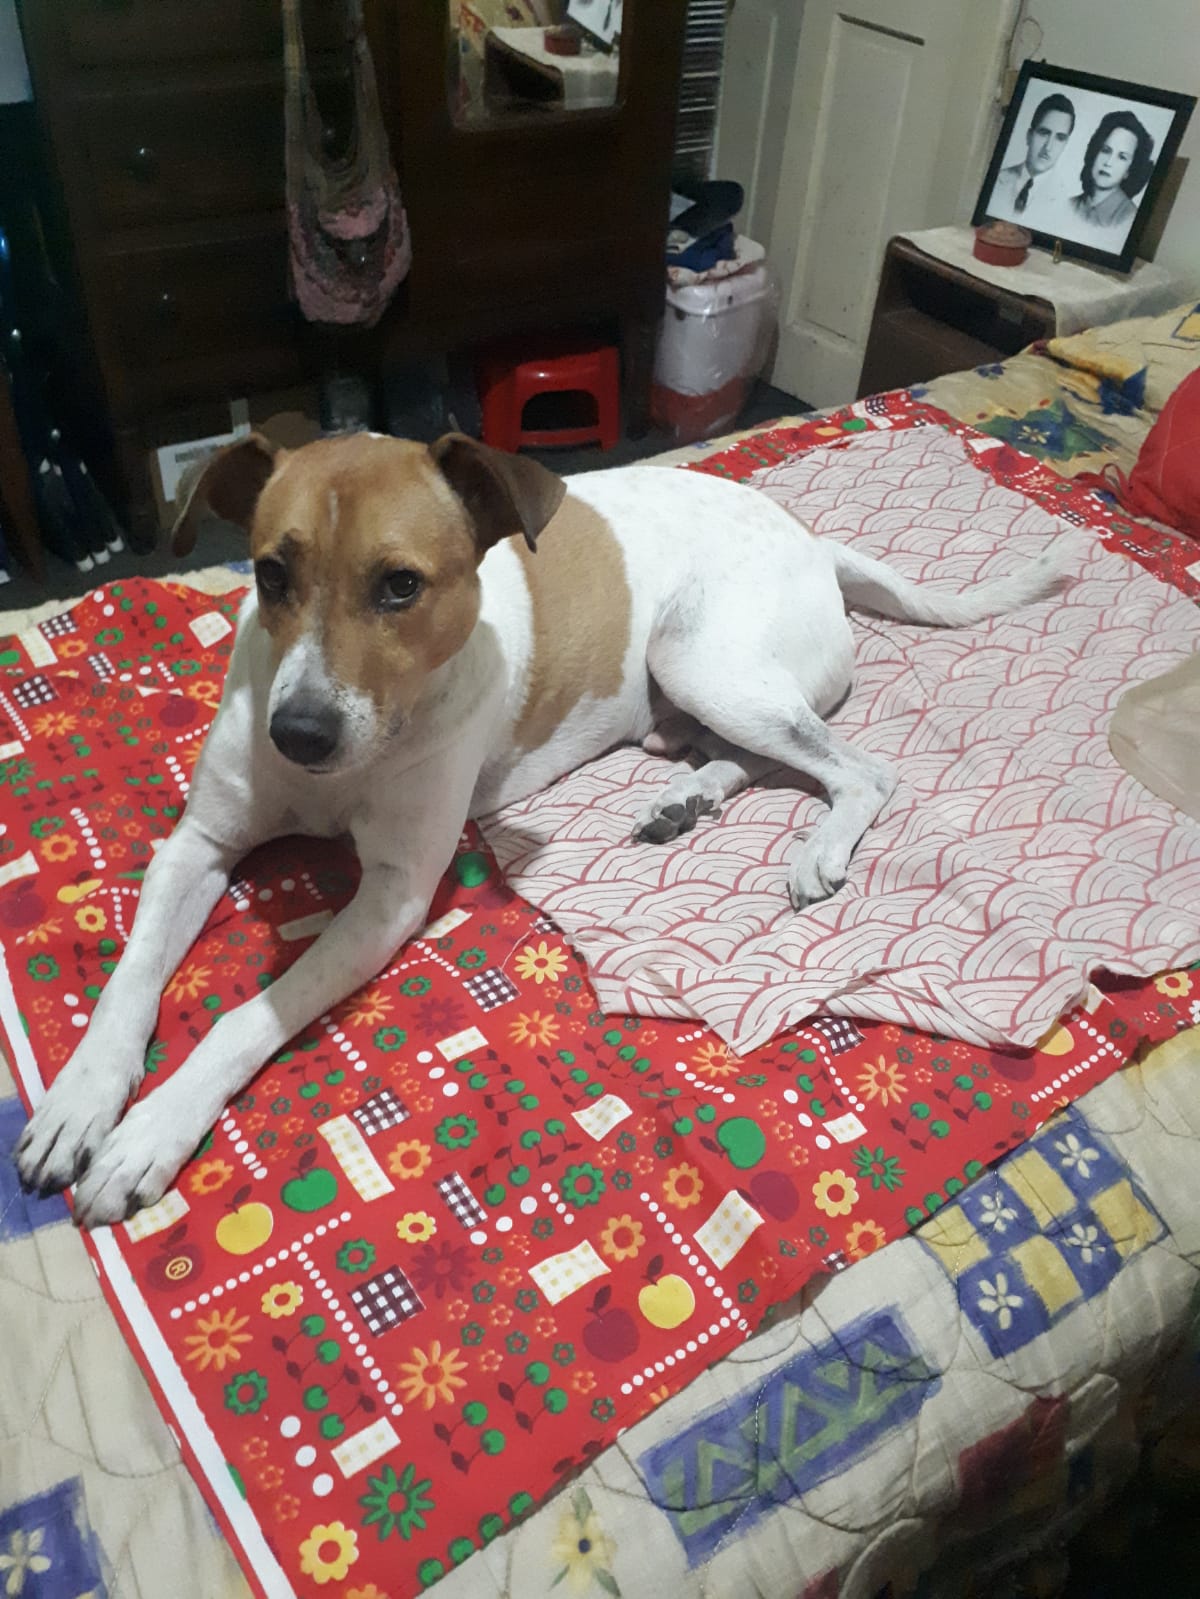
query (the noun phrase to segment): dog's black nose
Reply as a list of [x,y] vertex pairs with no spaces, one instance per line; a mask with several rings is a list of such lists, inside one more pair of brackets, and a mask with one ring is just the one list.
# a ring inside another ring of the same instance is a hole
[[271,719],[269,729],[271,739],[279,750],[288,760],[305,767],[319,766],[327,762],[336,749],[341,734],[341,717],[337,710],[329,707],[285,703],[277,708]]

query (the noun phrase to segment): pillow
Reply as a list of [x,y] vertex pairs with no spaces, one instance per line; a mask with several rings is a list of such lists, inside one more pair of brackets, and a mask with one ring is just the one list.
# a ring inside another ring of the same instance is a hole
[[1116,493],[1120,504],[1131,515],[1163,522],[1190,536],[1200,538],[1200,368],[1184,379],[1171,395],[1143,443],[1136,462],[1127,479],[1114,466],[1107,469],[1117,477]]

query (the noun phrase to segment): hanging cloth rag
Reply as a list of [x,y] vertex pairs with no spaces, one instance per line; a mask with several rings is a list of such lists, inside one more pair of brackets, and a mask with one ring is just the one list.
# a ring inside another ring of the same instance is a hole
[[328,324],[374,326],[411,266],[411,246],[408,225],[381,115],[373,65],[364,25],[362,0],[345,0],[346,40],[350,52],[354,102],[353,125],[346,152],[334,159],[323,148],[321,115],[308,77],[300,0],[282,0],[285,52],[285,162],[292,294],[308,321]]

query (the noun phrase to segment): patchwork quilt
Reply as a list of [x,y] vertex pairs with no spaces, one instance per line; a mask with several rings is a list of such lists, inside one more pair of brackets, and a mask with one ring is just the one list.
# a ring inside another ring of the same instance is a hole
[[[1200,1133],[1192,1036],[1177,1029],[1200,1021],[1200,975],[1186,970],[1166,973],[1146,990],[1099,1001],[1110,1040],[1114,1024],[1172,1041],[1095,1089],[1076,1107],[1046,1124],[1003,1165],[965,1190],[944,1180],[900,1218],[921,1230],[876,1260],[864,1258],[894,1230],[855,1210],[867,1192],[880,1202],[889,1194],[890,1153],[865,1141],[862,1171],[830,1166],[789,1179],[792,1190],[810,1190],[806,1270],[790,1274],[784,1250],[772,1276],[761,1263],[749,1279],[759,1291],[749,1300],[727,1287],[711,1265],[705,1268],[731,1300],[722,1317],[745,1324],[771,1302],[763,1330],[674,1396],[676,1366],[661,1358],[636,1385],[628,1378],[631,1424],[607,1449],[562,1456],[563,1491],[534,1513],[513,1475],[495,1470],[512,1457],[508,1436],[499,1448],[484,1435],[511,1432],[503,1417],[525,1415],[515,1434],[553,1425],[562,1394],[572,1418],[598,1401],[573,1385],[581,1338],[560,1338],[572,1358],[527,1361],[518,1381],[503,1377],[512,1397],[474,1400],[457,1387],[464,1369],[495,1347],[503,1364],[522,1315],[545,1314],[544,1305],[511,1305],[506,1323],[491,1326],[493,1307],[527,1290],[500,1280],[482,1300],[472,1291],[455,1346],[446,1333],[435,1352],[427,1340],[375,1364],[396,1400],[419,1420],[428,1409],[433,1441],[402,1460],[386,1449],[367,1466],[352,1457],[378,1443],[343,1444],[348,1414],[374,1427],[361,1378],[336,1398],[321,1372],[346,1366],[343,1348],[366,1344],[361,1326],[404,1324],[412,1297],[437,1296],[437,1273],[418,1284],[419,1267],[403,1281],[377,1281],[374,1239],[346,1234],[340,1211],[329,1211],[290,1247],[279,1283],[254,1275],[254,1214],[255,1165],[271,1171],[275,1118],[293,1114],[270,1104],[264,1126],[242,1127],[259,1107],[235,1107],[219,1149],[201,1151],[191,1172],[188,1207],[214,1231],[217,1252],[249,1242],[245,1274],[185,1311],[192,1274],[202,1271],[189,1236],[171,1237],[181,1218],[122,1246],[122,1258],[163,1259],[166,1325],[195,1317],[177,1330],[236,1426],[224,1420],[219,1451],[236,1493],[257,1507],[274,1495],[284,1511],[300,1501],[282,1523],[295,1561],[278,1587],[269,1561],[250,1562],[258,1591],[337,1592],[349,1599],[375,1599],[415,1592],[409,1549],[434,1514],[434,1461],[445,1451],[482,1466],[495,1508],[480,1516],[472,1536],[451,1539],[440,1555],[426,1554],[414,1577],[446,1594],[523,1596],[555,1590],[642,1595],[670,1581],[687,1594],[872,1595],[887,1583],[922,1584],[927,1592],[962,1593],[967,1570],[978,1586],[1043,1548],[1048,1537],[1063,1537],[1134,1468],[1132,1438],[1163,1435],[1194,1399],[1197,1144]],[[10,1592],[51,1593],[116,1592],[135,1581],[145,1590],[216,1595],[245,1591],[226,1545],[210,1531],[194,1489],[181,1469],[179,1451],[98,1297],[60,1201],[32,1201],[18,1192],[8,1164],[2,1194],[5,1237],[0,1249],[0,1322],[19,1332],[5,1343],[4,1360],[13,1364],[0,1385],[0,1426],[7,1443],[0,1465],[0,1559]],[[386,1136],[398,1145],[382,1170],[394,1187],[409,1181],[404,1162],[424,1163],[421,1148],[403,1153],[406,1121],[433,1115],[417,1102],[463,1066],[486,1078],[490,1069],[454,1048],[443,1069],[434,1051],[414,1078],[407,1118],[389,1122],[396,1106],[368,1101],[337,1116],[330,1100],[348,1090],[365,1050],[355,1041],[354,1028],[369,1032],[371,1051],[382,1052],[423,995],[399,992],[424,974],[396,972],[397,994],[389,990],[372,1003],[387,1014],[342,1019],[319,1043],[323,1074],[311,1099],[325,1105],[316,1132],[351,1184],[364,1175],[358,1145]],[[1090,1025],[1083,1019],[1045,1040],[1041,1056],[996,1073],[965,1046],[881,1029],[879,1065],[851,1056],[886,1111],[903,1100],[910,1116],[932,1100],[954,1105],[960,1076],[973,1096],[1019,1103],[1020,1071],[1042,1096],[1030,1127],[1070,1094],[1080,1037]],[[143,783],[144,794],[130,796],[140,815],[110,819],[82,841],[83,856],[61,886],[81,888],[116,861],[135,865],[153,834],[171,825],[170,800]],[[843,1040],[819,1028],[812,1038],[785,1039],[792,1111],[821,1127],[850,1068]],[[693,1124],[657,1134],[674,1147],[644,1151],[651,1167],[630,1177],[646,1184],[647,1202],[669,1241],[705,1168],[679,1157],[673,1140],[704,1139],[705,1117],[676,1118]],[[238,885],[223,939],[247,921],[268,930],[256,947],[269,960],[297,916],[271,909],[275,897],[308,892],[296,877],[286,889],[281,861],[275,871]],[[570,1008],[569,965],[549,924],[513,941],[514,953],[526,955],[527,973],[514,963],[512,982],[528,987],[525,1032],[543,1032],[542,1006],[532,1026],[533,998],[552,977]],[[617,1131],[610,1163],[598,1156],[570,1176],[563,1161],[545,1215],[565,1232],[590,1214],[588,1196],[614,1186],[623,1151]],[[348,1481],[361,1468],[355,1525],[344,1515],[291,1528],[304,1502],[293,1486],[297,1471],[318,1501],[334,1490],[334,1475],[322,1463],[341,1449]],[[174,624],[168,614],[160,641],[151,632],[147,647],[113,663],[115,677],[181,686],[169,647]],[[243,1337],[260,1333],[239,1320],[250,1283],[266,1324],[278,1322],[282,1376],[243,1360]],[[650,1307],[668,1322],[678,1313],[680,1292],[666,1277],[687,1281],[701,1250],[681,1240],[681,1272],[645,1260]],[[648,1252],[623,1211],[590,1247],[609,1275]],[[467,1193],[439,1194],[449,1213],[466,1208],[464,1228],[482,1220],[470,1206],[504,1208],[523,1185],[510,1171],[501,1197],[474,1194],[480,1178],[470,1170],[458,1174]],[[419,1233],[452,1225],[432,1203],[399,1218],[413,1236],[400,1240],[419,1253],[433,1242]],[[172,998],[181,1013],[225,992],[224,982],[193,972]],[[261,1389],[292,1382],[320,1389],[325,1403],[281,1409]],[[105,961],[105,928],[81,926],[91,896],[63,899],[54,895]],[[489,878],[476,850],[466,846],[458,868],[458,889],[476,892]],[[185,1423],[184,1446],[193,1459],[210,1449],[217,1410],[208,1407],[208,1426]],[[708,1243],[723,1255],[747,1221],[741,1209],[724,1215]],[[699,1107],[729,1094],[723,1056],[706,1054],[717,1095],[692,1094]],[[833,425],[851,434],[879,424],[886,414],[858,407]],[[326,1316],[302,1303],[307,1294],[325,1299],[327,1285],[339,1303],[333,1326],[301,1325]],[[623,1061],[622,1030],[597,1017],[598,1047]],[[63,779],[86,786],[88,750],[64,753]],[[305,1159],[312,1142],[301,1145],[290,1182],[308,1188],[312,1172],[331,1163]],[[187,718],[194,723],[208,697],[201,647],[195,693],[170,696],[198,707]],[[1137,529],[1108,520],[1105,528],[1153,565]],[[140,721],[132,710],[124,730],[104,718],[105,737],[136,744]],[[605,1320],[617,1307],[593,1278],[591,1320]],[[17,712],[29,720],[57,713],[31,689]],[[668,1047],[703,1084],[708,1072],[686,1062],[687,1039],[671,1028]],[[778,1222],[771,1236],[792,1244],[801,1236],[794,1211]],[[13,1101],[1,1126],[7,1149],[17,1136],[22,1114]],[[462,1146],[470,1117],[450,1107],[448,1133]],[[359,1138],[341,1148],[331,1126],[341,1118],[354,1123]],[[35,845],[52,864],[62,830],[51,828]],[[439,1385],[460,1405],[457,1420],[441,1421]],[[651,1050],[630,1032],[632,1078]],[[809,441],[757,445],[758,462]],[[1088,521],[1095,505],[1063,496],[1058,502]],[[40,735],[87,743],[88,733],[78,726]],[[594,1076],[577,1060],[566,1075],[584,1089]],[[450,927],[443,957],[483,945],[458,944]],[[544,1021],[567,1029],[570,1015],[556,1008]],[[308,1086],[312,1072],[300,1059],[297,1092]],[[740,1204],[769,1208],[766,1198],[747,1192]],[[75,1010],[85,1015],[88,984],[81,982]],[[26,905],[22,931],[43,924]],[[268,1543],[276,1562],[285,1544],[273,1533]],[[324,1419],[341,1421],[344,1432],[322,1433]],[[122,918],[119,887],[110,911],[116,925]],[[331,880],[312,884],[319,894],[339,891]],[[435,1137],[431,1142],[458,1160],[459,1150]],[[496,1233],[500,1250],[520,1224]],[[459,1489],[441,1499],[467,1509]],[[1058,493],[1047,473],[1036,491]],[[511,1035],[501,1051],[502,1061],[520,1040]],[[251,1195],[234,1191],[249,1172]],[[8,899],[22,898],[20,872]],[[839,1250],[831,1235],[844,1228],[847,1237]],[[104,1264],[111,1289],[115,1267],[110,1258]],[[641,1131],[631,1124],[637,1161]],[[314,1419],[322,1442],[308,1442]],[[31,1034],[44,1037],[44,1020],[37,1020]],[[464,1337],[478,1323],[483,1338]],[[174,758],[186,782],[186,759]],[[106,651],[96,634],[91,653]],[[606,1095],[585,1095],[599,1108]],[[191,1025],[208,1025],[197,1011]],[[488,1081],[469,1091],[485,1095]]]
[[1200,303],[1188,303],[1160,316],[1136,318],[1036,344],[1011,359],[943,377],[912,391],[977,429],[1040,460],[1049,461],[1065,476],[1101,471],[1110,461],[1128,474],[1150,426],[1175,386],[1200,364]]

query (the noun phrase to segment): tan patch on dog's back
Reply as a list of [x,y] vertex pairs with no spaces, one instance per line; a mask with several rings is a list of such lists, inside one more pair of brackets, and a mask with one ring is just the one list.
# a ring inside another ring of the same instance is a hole
[[607,522],[595,510],[569,495],[542,534],[536,553],[521,545],[517,549],[530,595],[532,655],[525,699],[513,733],[516,746],[526,752],[545,744],[571,710],[586,696],[605,699],[619,693],[631,631],[631,600],[623,551]]

